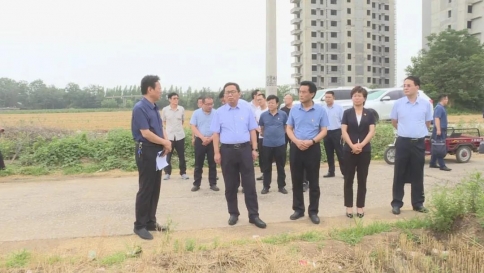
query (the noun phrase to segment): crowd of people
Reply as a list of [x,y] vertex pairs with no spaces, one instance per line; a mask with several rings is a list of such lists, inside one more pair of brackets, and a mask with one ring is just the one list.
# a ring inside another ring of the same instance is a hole
[[[353,107],[344,111],[340,106],[334,103],[334,92],[328,91],[325,95],[326,105],[322,106],[312,101],[318,87],[311,81],[302,81],[298,90],[299,104],[294,104],[292,94],[284,95],[285,106],[279,110],[279,97],[272,95],[266,96],[258,90],[252,91],[252,102],[242,100],[239,84],[232,82],[226,83],[219,96],[223,106],[213,110],[214,98],[208,96],[198,98],[198,108],[190,119],[195,158],[194,182],[191,190],[195,192],[200,190],[205,159],[208,164],[208,180],[211,191],[219,191],[217,184],[217,163],[221,167],[229,216],[228,225],[236,225],[240,215],[237,201],[239,188],[242,187],[248,214],[249,222],[260,228],[266,228],[266,223],[260,218],[256,188],[256,180],[261,180],[263,185],[261,194],[269,194],[272,182],[272,166],[276,165],[278,193],[288,194],[286,187],[286,155],[289,148],[289,161],[292,191],[292,208],[294,212],[289,218],[295,220],[304,217],[306,213],[312,223],[319,224],[321,141],[325,148],[329,171],[322,177],[327,178],[336,177],[335,152],[344,184],[344,204],[347,218],[364,217],[366,187],[372,151],[371,141],[375,133],[375,116],[364,106],[368,94],[365,88],[356,85],[351,92]],[[152,239],[151,231],[162,231],[165,227],[157,223],[156,212],[159,196],[162,171],[155,167],[157,157],[167,155],[169,164],[174,150],[178,153],[181,179],[189,179],[186,173],[184,120],[185,116],[184,108],[178,104],[178,93],[167,94],[171,104],[160,111],[156,104],[162,94],[158,76],[145,76],[141,82],[141,88],[144,98],[134,106],[132,120],[132,135],[136,143],[135,153],[139,174],[139,189],[136,199],[136,219],[133,231],[143,239]],[[404,81],[404,97],[396,102],[391,114],[393,125],[398,132],[393,187],[392,213],[399,214],[403,205],[404,183],[411,183],[411,197],[413,210],[426,213],[423,180],[425,148],[424,141],[433,118],[431,103],[418,97],[420,82],[417,77],[409,76]],[[445,104],[447,96],[443,95],[440,101],[441,109],[434,113],[440,122],[436,122],[435,136],[445,136],[446,121]],[[356,204],[356,215],[354,209],[353,187],[355,175],[357,183]],[[431,167],[435,167],[437,160],[442,170],[450,170],[437,158],[431,161]],[[258,158],[261,176],[256,178],[254,162]],[[165,168],[165,181],[171,178],[172,170],[170,165]],[[309,191],[309,203],[306,210],[304,191]]]

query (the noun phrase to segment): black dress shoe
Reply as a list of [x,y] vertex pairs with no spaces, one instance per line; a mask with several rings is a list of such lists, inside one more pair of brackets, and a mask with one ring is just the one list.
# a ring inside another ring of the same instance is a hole
[[258,227],[261,228],[266,228],[266,223],[262,221],[259,217],[256,217],[252,219],[249,219],[249,223],[253,224]]
[[421,213],[428,213],[428,209],[423,206],[418,206],[420,207],[413,207],[413,210]]
[[441,166],[440,170],[445,171],[451,171],[451,169],[446,166],[442,167]]
[[219,191],[219,189],[216,185],[212,185],[211,187],[210,185],[210,189],[214,191]]
[[439,166],[435,165],[429,165],[429,168],[441,168]]
[[259,176],[261,177],[256,178],[256,180],[261,181],[259,180],[263,180],[263,175]]
[[197,191],[201,188],[198,186],[193,186],[191,190],[193,192]]
[[149,231],[156,231],[163,232],[168,230],[168,227],[167,226],[163,226],[157,223],[153,224],[148,224],[146,228]]
[[296,220],[300,218],[304,217],[304,213],[302,212],[295,211],[290,217],[291,220]]
[[324,178],[335,177],[335,174],[333,173],[328,172],[327,174],[323,176]]
[[359,218],[363,218],[365,214],[364,212],[362,213],[357,213],[357,217]]
[[303,192],[304,192],[308,191],[309,187],[309,182],[307,181],[303,183]]
[[353,213],[350,213],[346,212],[346,217],[351,218],[349,219],[353,218]]
[[310,214],[312,215],[309,215],[311,222],[315,224],[319,224],[320,222],[320,217],[319,219],[318,215],[314,214]]
[[235,225],[238,221],[238,216],[236,215],[230,215],[230,217],[228,221],[228,224],[231,225]]
[[261,194],[267,194],[269,191],[270,190],[264,187],[261,192]]
[[396,215],[399,215],[401,212],[399,207],[393,207],[392,209],[392,213]]
[[152,240],[153,238],[152,234],[145,228],[137,229],[135,227],[134,232],[134,233],[138,235],[141,238],[145,240]]
[[287,190],[284,188],[280,188],[278,191],[283,194],[288,194]]

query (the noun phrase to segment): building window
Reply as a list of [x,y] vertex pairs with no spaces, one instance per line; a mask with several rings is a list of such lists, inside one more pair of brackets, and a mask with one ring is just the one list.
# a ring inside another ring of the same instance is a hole
[[338,59],[336,54],[331,54],[331,60],[338,60]]
[[369,43],[367,43],[367,49],[371,49],[371,44]]
[[330,14],[334,16],[338,15],[337,14],[337,10],[331,10]]
[[351,42],[348,42],[347,44],[347,48],[351,48],[352,47]]
[[331,66],[331,70],[332,72],[336,72],[339,70],[337,68],[339,67],[335,66]]
[[371,26],[371,22],[369,21],[367,21],[367,27],[370,27]]
[[348,53],[347,55],[347,59],[349,59],[350,60],[352,56],[351,57],[351,53]]
[[317,60],[317,54],[312,54],[312,60]]
[[385,37],[385,42],[389,42],[389,37]]
[[337,49],[338,47],[337,48],[337,43],[331,43],[331,49]]
[[373,56],[373,62],[376,62],[376,58],[377,57]]
[[332,27],[336,27],[337,25],[337,21],[331,21],[331,23],[330,23]]
[[321,38],[324,38],[324,32],[321,32],[320,35]]
[[321,27],[324,27],[324,21],[321,21],[320,24]]
[[337,4],[337,0],[331,0],[331,4]]
[[371,77],[367,77],[367,83],[371,83]]
[[449,10],[448,13],[448,18],[452,17],[451,16],[451,10]]
[[388,53],[390,52],[390,48],[389,47],[385,47],[385,52]]
[[337,79],[339,78],[336,77],[331,77],[331,83],[336,83],[339,81]]
[[350,65],[347,66],[347,71],[351,71],[352,70],[352,66]]
[[370,0],[367,0],[367,4],[369,5],[370,4]]
[[324,83],[324,77],[321,77],[320,80],[321,83]]
[[376,51],[376,46],[373,46],[372,49],[374,51]]
[[390,31],[389,26],[385,26],[385,31],[389,31],[389,29]]
[[320,4],[323,5],[324,3],[324,1],[322,0],[320,0]]
[[324,66],[322,64],[320,67],[320,71],[324,71]]
[[347,8],[347,14],[351,14],[351,8]]
[[347,31],[347,36],[350,37],[351,37],[351,31]]
[[350,83],[351,83],[352,79],[349,75],[347,78],[347,82]]
[[325,55],[321,54],[320,59],[323,60],[324,60],[324,56]]
[[311,20],[311,24],[312,26],[316,26],[317,24],[317,22],[313,20],[312,22]]
[[371,15],[371,11],[369,10],[367,10],[367,15],[370,16]]
[[317,68],[317,66],[315,65],[312,66],[312,71],[318,71]]
[[311,32],[311,37],[317,37],[317,33],[315,32]]
[[312,15],[316,15],[316,10],[315,9],[311,9],[311,13]]
[[371,38],[371,33],[369,32],[367,32],[367,38]]
[[376,35],[372,35],[372,40],[376,40]]
[[371,79],[373,80],[373,84],[376,84],[376,78]]
[[376,24],[372,24],[372,29],[376,30],[374,29],[376,29]]
[[331,32],[331,37],[333,38],[337,38],[337,32]]
[[351,0],[347,0],[348,3],[351,3]]
[[312,43],[312,48],[315,49],[317,48],[317,43]]
[[385,21],[389,21],[389,16],[387,15],[385,15],[384,19]]
[[375,8],[376,7],[376,3],[374,1],[372,4],[372,8]]
[[389,58],[385,58],[385,63],[389,63]]
[[389,10],[389,5],[385,5],[384,9],[387,10]]
[[390,73],[389,68],[385,68],[385,74],[389,74]]
[[321,17],[322,16],[324,15],[324,11],[322,9],[320,12]]
[[372,13],[372,18],[375,19],[376,19],[376,14],[374,13]]
[[371,66],[367,66],[367,72],[371,72]]
[[321,49],[324,49],[324,44],[321,43],[320,46]]
[[467,28],[470,29],[472,28],[472,21],[467,21]]
[[468,13],[472,13],[472,10],[473,6],[472,5],[468,5]]
[[312,77],[312,82],[317,83],[317,77]]
[[390,84],[389,79],[385,79],[385,84],[388,85]]
[[347,25],[351,25],[351,20],[349,18],[347,21]]
[[316,0],[311,0],[312,5],[313,4],[316,4]]
[[371,61],[371,55],[367,55],[367,60]]
[[376,73],[376,69],[377,68],[373,67],[373,71],[371,72]]
[[448,29],[451,29],[451,25],[448,25]]

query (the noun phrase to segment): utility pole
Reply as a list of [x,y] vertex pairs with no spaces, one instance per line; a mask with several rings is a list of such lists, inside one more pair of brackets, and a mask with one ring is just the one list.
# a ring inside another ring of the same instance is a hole
[[276,23],[277,25],[276,16],[276,0],[266,0],[266,96],[271,95],[277,95],[277,46]]

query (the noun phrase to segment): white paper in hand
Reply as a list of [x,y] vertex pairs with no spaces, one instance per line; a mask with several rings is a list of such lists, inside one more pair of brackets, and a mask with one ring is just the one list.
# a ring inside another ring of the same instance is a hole
[[162,156],[163,151],[159,151],[161,152],[158,152],[156,160],[156,169],[157,171],[161,170],[167,166],[168,166],[166,154],[165,156]]

